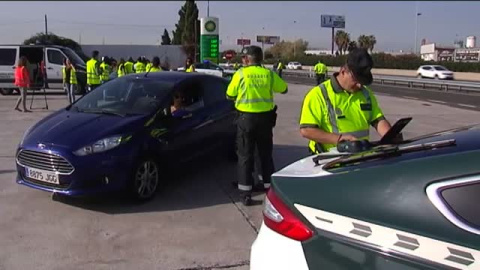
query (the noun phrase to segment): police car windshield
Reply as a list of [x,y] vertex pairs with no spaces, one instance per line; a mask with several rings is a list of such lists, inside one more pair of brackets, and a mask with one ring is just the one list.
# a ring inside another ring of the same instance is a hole
[[140,115],[149,114],[157,111],[164,100],[168,95],[174,84],[154,80],[146,79],[141,80],[128,78],[119,78],[106,83],[94,90],[76,103],[71,108],[72,111],[87,113],[93,113],[112,114],[125,116],[130,115]]

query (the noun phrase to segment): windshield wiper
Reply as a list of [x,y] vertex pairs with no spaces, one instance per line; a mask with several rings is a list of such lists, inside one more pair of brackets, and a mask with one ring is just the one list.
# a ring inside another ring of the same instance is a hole
[[124,117],[127,115],[125,114],[108,110],[96,109],[81,109],[77,107],[73,107],[76,108],[77,113],[78,112],[91,113],[99,114],[114,115],[122,117]]
[[432,150],[440,148],[445,147],[456,145],[456,139],[451,139],[449,140],[445,140],[426,143],[407,146],[397,146],[383,147],[375,149],[375,148],[371,151],[356,155],[352,155],[344,158],[340,158],[331,162],[327,163],[324,167],[326,169],[330,169],[358,162],[394,156],[399,156],[403,154],[426,150]]

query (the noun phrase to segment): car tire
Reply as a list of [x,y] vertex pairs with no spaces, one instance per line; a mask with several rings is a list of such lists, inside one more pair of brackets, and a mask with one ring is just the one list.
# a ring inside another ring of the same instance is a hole
[[422,79],[424,77],[420,74],[421,73],[417,74],[417,77],[418,79]]
[[158,189],[160,185],[160,168],[157,161],[153,158],[147,157],[148,158],[143,158],[138,162],[134,168],[129,182],[128,189],[129,194],[132,199],[138,202],[143,202],[148,201],[154,198]]
[[9,95],[13,94],[14,90],[13,88],[0,88],[0,91],[1,95]]
[[439,80],[439,79],[438,75],[435,75],[434,78],[435,80]]

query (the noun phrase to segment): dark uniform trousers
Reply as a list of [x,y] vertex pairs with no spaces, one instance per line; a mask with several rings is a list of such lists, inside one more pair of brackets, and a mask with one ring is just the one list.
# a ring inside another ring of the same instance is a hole
[[239,190],[244,194],[251,194],[253,183],[253,178],[252,174],[254,170],[255,151],[258,150],[258,157],[262,173],[263,183],[268,185],[271,181],[271,176],[274,171],[274,164],[272,155],[273,147],[273,127],[275,126],[276,116],[275,111],[260,113],[247,113],[239,112],[237,120],[237,144],[238,166],[238,178]]
[[317,84],[318,85],[325,81],[326,77],[325,74],[316,74],[316,78]]

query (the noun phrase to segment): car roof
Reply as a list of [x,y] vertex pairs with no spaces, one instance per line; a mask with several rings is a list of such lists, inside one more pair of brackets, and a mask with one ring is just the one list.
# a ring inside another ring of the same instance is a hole
[[[211,78],[221,80],[224,78],[207,74],[192,72],[166,71],[161,72],[149,72],[146,78],[158,80],[170,83],[176,84],[185,80],[193,78],[200,78],[198,79],[207,78]],[[128,78],[133,78],[140,79],[145,78],[146,73],[142,73],[136,74],[130,74],[123,77]]]

